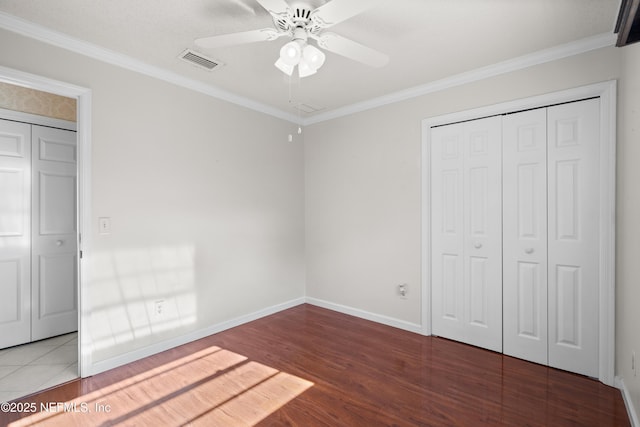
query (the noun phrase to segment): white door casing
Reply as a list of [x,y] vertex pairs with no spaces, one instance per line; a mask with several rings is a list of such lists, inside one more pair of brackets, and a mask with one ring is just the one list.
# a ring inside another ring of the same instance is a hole
[[[432,131],[441,126],[496,115],[501,115],[587,99],[597,98],[600,106],[597,113],[597,120],[599,124],[599,144],[597,151],[597,166],[592,170],[596,183],[595,188],[599,190],[599,204],[595,221],[599,232],[598,257],[594,262],[597,266],[597,289],[594,293],[597,300],[597,321],[591,313],[591,320],[596,322],[597,336],[598,369],[595,377],[605,384],[611,386],[615,386],[615,207],[616,133],[616,81],[613,80],[501,103],[424,119],[422,123],[422,180],[423,184],[422,213],[423,222],[422,235],[423,260],[422,265],[422,295],[423,301],[422,312],[423,334],[428,335],[435,334],[435,303],[434,292],[435,284],[431,273],[433,269],[432,242],[432,186],[431,159]],[[548,264],[548,275],[552,275],[552,265]],[[555,338],[548,336],[550,347]],[[549,333],[553,332],[554,327],[548,326]]]
[[75,132],[34,125],[32,132],[33,174],[32,195],[32,340],[37,340],[77,330],[77,219],[76,210],[77,188],[77,145]]
[[30,191],[31,179],[31,127],[27,124],[0,119],[0,326],[0,348],[3,348],[29,342],[31,337],[30,324],[31,301],[30,278],[30,239],[31,195]]
[[[500,279],[503,296],[503,353],[591,377],[600,376],[600,268],[601,258],[600,153],[600,100],[595,98],[505,115],[498,123],[502,132],[502,155],[499,167],[503,174],[502,187],[489,187],[496,195],[493,201],[501,206],[502,254]],[[455,261],[461,256],[448,249],[460,247],[464,260],[471,240],[477,249],[483,246],[474,230],[473,198],[485,200],[481,175],[466,177],[478,168],[467,166],[468,161],[464,155],[455,157],[453,146],[466,144],[469,125],[488,119],[478,119],[431,129],[431,248],[433,333],[490,349],[475,329],[465,329],[464,319],[466,307],[462,303],[462,317],[455,312],[461,305],[450,302],[467,297],[469,287],[466,278],[472,275],[464,264],[462,273]],[[461,237],[456,228],[437,225],[458,224],[464,224]],[[458,328],[449,332],[446,319]],[[446,185],[448,176],[454,178],[455,185]],[[447,237],[457,244],[446,247]],[[460,198],[458,187],[464,188]],[[470,338],[467,332],[478,336]]]
[[599,156],[600,150],[599,99],[593,99],[584,101],[548,107],[548,173],[549,216],[548,239],[549,263],[549,366],[597,377],[599,372],[598,349],[599,311],[599,281],[600,231]]
[[501,218],[500,206],[501,160],[501,124],[498,116],[455,125],[436,128],[432,130],[431,161],[432,243],[431,247],[433,319],[433,334],[498,351],[502,351]]
[[506,115],[503,119],[503,309],[504,321],[503,330],[504,354],[547,365],[548,361],[547,304],[547,130],[546,109],[542,108]]
[[[90,232],[92,224],[91,195],[91,153],[92,93],[91,89],[2,66],[0,66],[0,81],[72,98],[77,99],[77,122],[70,122],[1,109],[0,116],[14,120],[31,122],[60,128],[77,130],[78,152],[78,231],[82,236],[82,252],[84,256],[78,261],[78,310],[79,314],[78,323],[78,362],[80,376],[85,377],[99,372],[95,367],[92,360],[92,354],[93,350],[90,333],[90,309],[83,311],[82,307],[90,307],[90,295],[87,283],[91,282],[91,268],[90,263],[92,251],[92,237]],[[31,117],[27,120],[23,120],[25,115]]]

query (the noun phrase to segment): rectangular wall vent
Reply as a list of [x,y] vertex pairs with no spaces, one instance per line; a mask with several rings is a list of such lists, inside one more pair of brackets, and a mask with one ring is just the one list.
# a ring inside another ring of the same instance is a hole
[[213,59],[209,58],[198,52],[196,52],[190,49],[188,49],[180,54],[179,58],[187,62],[210,71],[217,67],[223,65],[222,63]]

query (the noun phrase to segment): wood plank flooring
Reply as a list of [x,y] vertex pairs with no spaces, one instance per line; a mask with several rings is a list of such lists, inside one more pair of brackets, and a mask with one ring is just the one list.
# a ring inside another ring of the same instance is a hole
[[10,403],[19,413],[0,412],[0,425],[106,426],[111,425],[162,426],[198,425],[209,426],[475,426],[630,426],[620,391],[594,380],[439,338],[425,337],[309,305],[302,305],[86,379],[80,379]]

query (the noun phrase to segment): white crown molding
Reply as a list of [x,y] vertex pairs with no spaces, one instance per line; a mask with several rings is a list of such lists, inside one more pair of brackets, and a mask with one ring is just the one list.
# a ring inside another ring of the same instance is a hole
[[315,115],[304,120],[303,124],[308,125],[334,119],[390,104],[474,82],[537,65],[565,58],[601,48],[614,46],[616,41],[616,35],[612,33],[605,33],[565,44],[542,50],[484,67],[451,76],[446,78],[392,93],[379,97],[346,106]]
[[247,108],[300,125],[309,125],[349,115],[458,86],[514,71],[598,49],[615,45],[616,35],[612,33],[604,33],[518,57],[428,83],[349,105],[301,119],[295,115],[248,98],[230,92],[218,87],[200,82],[143,62],[136,59],[66,35],[0,11],[0,27],[13,32],[102,61],[114,65],[156,78]]
[[118,53],[91,43],[86,42],[6,13],[0,11],[0,28],[74,52],[95,59],[152,77],[232,103],[243,107],[298,124],[300,120],[297,116],[270,106],[225,90],[218,87],[187,78],[176,73],[143,62],[129,56]]

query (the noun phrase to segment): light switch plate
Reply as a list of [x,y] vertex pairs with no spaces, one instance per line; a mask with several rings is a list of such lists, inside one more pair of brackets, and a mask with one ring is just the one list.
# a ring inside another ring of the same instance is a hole
[[110,218],[106,217],[100,217],[99,220],[99,233],[104,235],[109,234],[110,234],[111,230],[111,222]]

